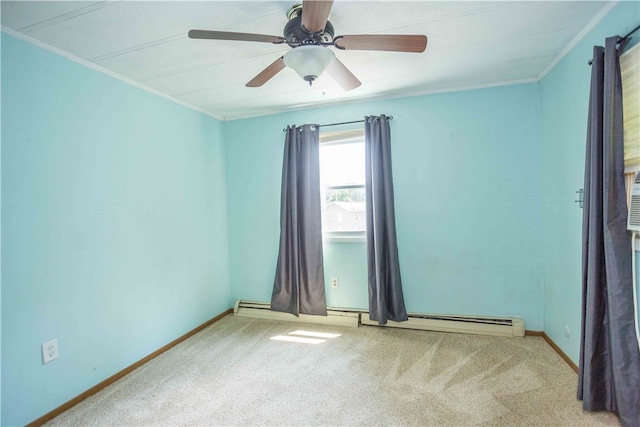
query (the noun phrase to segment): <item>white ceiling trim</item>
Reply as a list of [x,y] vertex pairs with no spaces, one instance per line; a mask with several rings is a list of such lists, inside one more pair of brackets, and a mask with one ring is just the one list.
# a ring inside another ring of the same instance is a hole
[[613,0],[608,3],[565,47],[549,64],[537,77],[537,81],[541,80],[565,57],[579,42],[583,40],[586,36],[617,4],[620,0]]
[[173,102],[179,105],[206,115],[220,121],[225,121],[223,118],[199,108],[191,104],[187,103],[163,93],[122,75],[107,69],[96,64],[79,57],[30,37],[22,33],[17,32],[4,26],[0,26],[1,31],[36,46],[61,56],[78,64],[102,73],[135,87]]

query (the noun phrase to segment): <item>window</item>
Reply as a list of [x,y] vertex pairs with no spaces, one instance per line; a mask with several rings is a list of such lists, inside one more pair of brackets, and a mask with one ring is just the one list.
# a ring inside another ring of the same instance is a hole
[[322,222],[324,241],[365,241],[366,221],[360,219],[365,217],[365,187],[364,130],[324,133],[320,135],[320,172],[322,207]]
[[620,58],[620,63],[622,79],[624,131],[624,149],[625,169],[627,189],[627,200],[630,201],[630,194],[633,178],[636,172],[640,171],[640,43],[623,54]]
[[623,101],[624,132],[625,166],[626,172],[631,172],[640,170],[640,44],[635,46],[620,56],[620,62],[622,79]]

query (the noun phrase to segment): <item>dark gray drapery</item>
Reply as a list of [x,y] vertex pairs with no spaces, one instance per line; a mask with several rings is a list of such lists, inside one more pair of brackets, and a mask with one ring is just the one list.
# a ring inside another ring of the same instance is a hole
[[281,231],[278,258],[270,309],[294,314],[327,315],[323,263],[319,161],[319,130],[317,125],[305,125],[300,127],[289,126],[286,131],[283,165],[281,200]]
[[395,222],[394,199],[391,159],[390,128],[388,119],[385,115],[365,117],[365,167],[368,271],[369,297],[369,315],[372,320],[377,320],[379,324],[386,324],[387,320],[404,321],[408,319],[404,302],[398,254]]
[[630,234],[626,229],[627,212],[624,181],[622,100],[620,71],[616,37],[606,39],[606,48],[594,47],[590,93],[584,192],[583,233],[583,294],[581,347],[580,351],[578,397],[586,410],[607,410],[618,414],[624,426],[640,426],[640,355],[634,329],[635,316],[633,307]]

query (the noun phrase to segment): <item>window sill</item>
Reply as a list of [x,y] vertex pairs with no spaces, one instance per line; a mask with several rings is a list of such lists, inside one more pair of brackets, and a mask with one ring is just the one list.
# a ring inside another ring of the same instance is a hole
[[332,232],[330,233],[323,233],[323,242],[334,243],[366,243],[366,236],[365,232]]

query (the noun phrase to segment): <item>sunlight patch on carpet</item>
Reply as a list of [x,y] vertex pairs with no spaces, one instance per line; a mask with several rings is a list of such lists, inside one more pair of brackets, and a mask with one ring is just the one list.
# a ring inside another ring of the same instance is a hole
[[341,334],[329,333],[316,332],[300,330],[290,332],[289,335],[294,335],[310,337],[321,338],[325,338],[332,339],[341,336]]
[[325,339],[310,338],[295,336],[286,335],[286,336],[281,335],[275,336],[270,338],[271,340],[284,341],[301,343],[317,345],[326,341]]
[[297,331],[290,332],[286,335],[280,335],[269,338],[272,340],[294,342],[317,345],[324,342],[328,339],[336,338],[341,336],[341,334],[317,332],[300,330],[295,330]]

